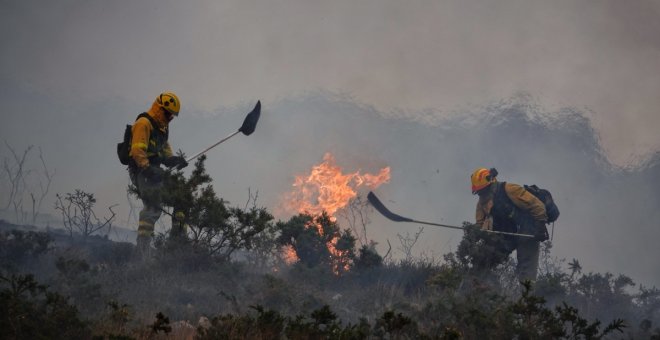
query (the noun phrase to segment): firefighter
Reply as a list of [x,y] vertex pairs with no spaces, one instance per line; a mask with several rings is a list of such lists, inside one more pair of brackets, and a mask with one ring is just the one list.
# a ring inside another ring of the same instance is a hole
[[540,247],[540,243],[548,239],[548,234],[546,226],[547,217],[544,203],[521,186],[517,184],[496,181],[497,169],[478,168],[471,174],[472,193],[478,195],[479,199],[476,208],[476,223],[481,229],[533,235],[535,237],[504,236],[499,246],[505,249],[498,249],[508,254],[516,250],[517,262],[517,274],[519,281],[530,280],[534,281],[537,275]]
[[139,116],[132,128],[132,137],[130,145],[130,159],[129,172],[132,183],[137,188],[138,194],[143,203],[143,207],[139,214],[139,220],[137,232],[137,247],[139,256],[143,258],[148,257],[155,224],[161,215],[162,207],[162,193],[165,171],[161,166],[184,168],[188,164],[183,156],[174,156],[168,140],[169,124],[179,113],[181,106],[178,96],[171,92],[163,92],[156,98],[148,112]]

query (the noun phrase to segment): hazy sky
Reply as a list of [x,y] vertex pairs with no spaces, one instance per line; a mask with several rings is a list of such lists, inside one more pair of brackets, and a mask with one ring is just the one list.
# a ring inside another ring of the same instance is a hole
[[549,106],[573,106],[588,109],[611,159],[620,164],[660,146],[657,130],[660,125],[660,1],[583,0],[551,1],[508,0],[498,1],[388,1],[382,0],[340,1],[183,1],[151,0],[129,1],[21,1],[1,0],[0,7],[1,42],[0,79],[4,86],[17,87],[68,103],[91,106],[98,102],[117,101],[143,105],[163,89],[175,90],[182,98],[184,112],[193,108],[209,111],[259,98],[269,101],[320,89],[349,94],[357,100],[385,111],[413,112],[421,109],[438,116],[525,90]]

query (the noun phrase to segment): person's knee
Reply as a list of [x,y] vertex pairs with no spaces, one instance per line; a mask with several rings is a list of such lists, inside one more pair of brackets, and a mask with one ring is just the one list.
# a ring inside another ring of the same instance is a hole
[[138,237],[151,237],[153,234],[153,228],[149,228],[139,227],[137,233]]
[[154,232],[155,220],[153,220],[144,216],[141,216],[138,225],[138,230],[137,230],[139,237],[140,235],[145,236],[152,236]]

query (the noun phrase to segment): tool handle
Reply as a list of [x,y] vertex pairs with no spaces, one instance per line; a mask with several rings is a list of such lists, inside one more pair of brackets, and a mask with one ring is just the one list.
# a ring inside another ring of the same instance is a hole
[[194,155],[188,158],[186,161],[189,162],[203,154],[232,137],[239,133],[241,131],[239,130],[232,134],[220,140],[214,144],[201,151]]
[[[409,222],[441,227],[464,230],[466,228],[462,227],[435,223],[422,221],[414,220],[411,219]],[[483,230],[483,229],[480,231],[496,234],[504,235],[508,235],[522,237],[533,238],[534,236],[533,235],[517,233],[499,231],[491,230]]]

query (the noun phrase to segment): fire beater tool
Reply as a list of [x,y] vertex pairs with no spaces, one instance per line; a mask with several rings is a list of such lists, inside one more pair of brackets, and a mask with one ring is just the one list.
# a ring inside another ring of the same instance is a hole
[[240,132],[247,136],[253,133],[256,127],[258,121],[260,117],[261,106],[260,101],[258,101],[252,111],[248,113],[244,120],[242,125],[237,131],[226,137],[218,141],[212,145],[190,157],[185,162],[189,162],[229,139],[236,135]]
[[[416,220],[406,217],[401,216],[390,211],[384,205],[377,197],[374,193],[370,191],[367,196],[368,200],[375,209],[384,216],[390,220],[396,222],[406,222],[415,223],[447,228],[458,229],[464,230],[466,228],[457,226],[434,223]],[[507,232],[488,230],[483,230],[483,231],[497,234],[508,235],[523,237],[528,237],[533,238],[533,235]]]

